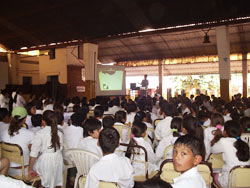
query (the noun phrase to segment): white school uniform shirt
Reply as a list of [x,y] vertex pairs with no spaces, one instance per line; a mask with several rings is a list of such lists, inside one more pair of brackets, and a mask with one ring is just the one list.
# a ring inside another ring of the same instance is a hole
[[127,115],[126,123],[124,124],[126,124],[130,123],[131,127],[134,121],[134,118],[136,114],[136,112],[132,112],[128,114]]
[[229,175],[230,170],[235,166],[242,165],[250,165],[250,160],[246,161],[247,162],[240,161],[236,155],[237,150],[234,146],[234,144],[236,141],[236,139],[235,138],[225,137],[227,138],[222,138],[216,143],[211,147],[211,153],[222,153],[224,164],[222,168],[222,173],[219,174],[219,178],[218,179],[220,184],[223,188],[227,188]]
[[103,156],[97,163],[92,166],[87,176],[85,187],[86,188],[98,188],[99,184],[99,181],[111,182],[115,182],[116,183],[122,188],[132,188],[134,185],[133,172],[133,168],[129,159],[125,157],[118,156],[118,155],[113,153]]
[[28,185],[23,182],[23,181],[8,177],[4,176],[5,175],[0,175],[0,187],[3,188],[33,188],[33,187]]
[[[29,163],[29,149],[28,147],[30,143],[31,145],[34,137],[34,133],[31,131],[23,127],[22,128],[18,130],[18,134],[16,133],[14,133],[14,136],[10,136],[8,133],[8,130],[6,130],[3,134],[2,141],[5,142],[10,143],[17,144],[21,147],[23,151],[24,165],[28,165]],[[12,163],[11,161],[10,167],[15,167],[20,166],[20,164]]]
[[47,105],[43,108],[43,112],[47,111],[45,110],[49,110],[53,111],[53,104],[49,104]]
[[158,119],[158,116],[155,114],[151,112],[150,113],[152,122],[153,124],[155,120]]
[[[160,167],[160,166],[164,159],[164,154],[165,148],[169,146],[169,145],[173,145],[175,141],[176,141],[178,137],[173,137],[173,134],[171,134],[161,140],[159,143],[159,144],[156,149],[156,158],[158,166]],[[171,148],[167,154],[167,159],[172,159],[173,148],[172,150]]]
[[8,134],[9,123],[5,123],[1,121],[0,122],[0,141],[2,141],[3,134]]
[[87,137],[83,138],[82,137],[79,141],[77,148],[80,149],[86,150],[94,153],[100,156],[102,156],[103,155],[100,146],[97,145],[98,139],[96,139],[90,136]]
[[186,114],[190,114],[191,112],[189,108],[187,107],[183,110],[182,111],[182,115]]
[[[211,154],[211,141],[212,141],[214,137],[215,136],[211,133],[216,130],[216,127],[209,127],[205,129],[204,132],[204,143],[206,151],[206,155],[205,160],[207,160],[208,159],[210,154]],[[224,129],[224,126],[222,126],[222,131],[221,129],[222,133]]]
[[21,106],[22,108],[26,103],[26,102],[23,97],[24,96],[22,96],[18,94],[17,97],[16,104],[15,102],[15,107]]
[[37,109],[36,110],[36,114],[41,114],[42,115],[43,114],[43,110]]
[[157,124],[155,131],[155,135],[157,139],[157,140],[161,140],[165,137],[171,134],[172,133],[171,131],[171,127],[170,129],[171,122],[173,118],[169,116],[166,116],[168,117],[164,117],[166,118],[162,120]]
[[64,112],[63,116],[64,114],[64,122],[67,123],[68,123],[68,122],[70,119],[71,115],[75,114],[73,113],[75,112]]
[[9,99],[2,94],[0,94],[0,107],[3,108],[9,109],[9,105],[8,107],[9,103]]
[[196,167],[194,167],[192,168],[180,175],[180,176],[173,179],[174,183],[172,185],[173,188],[206,188],[206,184],[204,180],[200,174],[199,175],[198,168]]
[[77,148],[78,148],[78,144],[81,138],[82,140],[83,138],[83,128],[78,126],[70,125],[72,126],[69,126],[65,127],[63,131],[64,133],[64,138],[66,143],[68,147],[68,149]]
[[[146,149],[148,158],[148,171],[149,175],[152,171],[158,170],[158,168],[156,164],[156,159],[155,154],[150,144],[141,137],[134,137],[133,139],[135,140],[138,145],[142,146]],[[145,173],[145,165],[142,163],[137,163],[136,161],[133,165],[135,175],[144,175]],[[140,149],[140,155],[135,155],[134,158],[131,154],[131,158],[135,160],[142,161],[146,160],[145,159],[144,155],[141,155],[145,152]]]
[[116,112],[120,110],[121,110],[123,109],[119,107],[114,105],[113,107],[109,107],[108,109],[109,110],[104,113],[111,114],[115,115]]
[[[60,149],[57,145],[57,148],[55,152],[53,147],[52,149],[51,146],[51,127],[49,126],[45,126],[45,127],[36,133],[31,149],[30,156],[36,158],[37,158],[36,162],[33,169],[37,172],[41,179],[42,186],[44,187],[48,187],[53,188],[56,186],[62,186],[63,182],[63,158],[62,154],[63,144],[63,135],[61,131],[58,131],[57,133],[59,137]],[[40,156],[38,155],[41,154]]]
[[33,116],[30,115],[28,115],[27,114],[25,123],[28,127],[28,129],[31,129],[33,126],[31,121],[31,117]]
[[231,115],[230,117],[230,113],[228,113],[228,114],[223,116],[224,119],[224,123],[230,120],[232,120]]
[[37,134],[35,133],[43,128],[41,127],[31,127],[33,128],[29,129],[31,131],[35,134]]

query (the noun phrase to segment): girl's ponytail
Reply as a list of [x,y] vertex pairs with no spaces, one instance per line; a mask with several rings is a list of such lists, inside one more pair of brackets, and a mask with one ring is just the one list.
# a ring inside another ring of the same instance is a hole
[[49,147],[54,148],[54,152],[56,152],[56,148],[59,147],[60,149],[60,141],[59,137],[57,133],[58,132],[57,123],[57,118],[55,112],[54,112],[50,110],[46,110],[43,114],[43,119],[46,123],[46,125],[51,127],[51,146]]

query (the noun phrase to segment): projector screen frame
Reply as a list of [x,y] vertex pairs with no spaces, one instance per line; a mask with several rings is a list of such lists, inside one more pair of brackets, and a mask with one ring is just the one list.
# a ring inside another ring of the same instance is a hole
[[[120,66],[102,65],[97,65],[97,67],[95,77],[96,82],[95,86],[95,90],[96,96],[125,96],[126,94],[126,83],[125,77],[126,75],[125,66]],[[121,71],[123,72],[122,79],[122,86],[121,90],[117,90],[101,91],[100,86],[99,76],[99,72],[103,70],[106,71],[111,71],[109,70],[116,71]]]

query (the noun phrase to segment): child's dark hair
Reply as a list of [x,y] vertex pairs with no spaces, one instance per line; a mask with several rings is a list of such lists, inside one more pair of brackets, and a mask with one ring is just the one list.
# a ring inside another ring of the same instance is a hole
[[182,118],[178,117],[174,117],[171,122],[171,125],[170,125],[173,135],[173,137],[177,137],[181,136],[180,133],[181,132]]
[[82,125],[85,119],[85,115],[84,117],[81,113],[76,113],[72,114],[70,118],[72,122],[72,125],[78,127],[82,127]]
[[146,117],[146,113],[143,111],[138,111],[135,116],[134,118],[134,122],[143,122],[144,118]]
[[55,112],[56,114],[57,119],[57,123],[58,125],[62,125],[63,124],[64,118],[63,113],[59,112]]
[[33,115],[31,112],[31,110],[34,106],[35,108],[35,103],[33,102],[29,102],[28,105],[27,103],[25,107],[28,113],[28,115]]
[[54,152],[56,152],[56,148],[59,147],[60,149],[60,141],[59,137],[57,133],[58,132],[57,123],[57,119],[56,114],[55,112],[50,110],[46,110],[43,114],[43,120],[45,121],[46,125],[51,127],[51,146],[49,147],[54,148]]
[[174,107],[171,103],[170,105],[169,103],[164,101],[161,107],[161,111],[164,112],[165,115],[168,116],[172,116],[174,113]]
[[203,141],[204,139],[204,133],[202,128],[199,124],[198,118],[191,116],[193,115],[188,115],[183,118],[183,129],[184,127],[187,131],[189,135],[190,134],[194,136]]
[[[134,122],[132,127],[131,130],[131,138],[129,144],[130,145],[135,146],[133,145],[137,145],[137,144],[133,137],[141,137],[144,132],[146,132],[147,128],[146,124],[142,122]],[[131,154],[134,152],[134,148],[132,147],[128,147],[127,150],[126,155],[125,153],[126,157],[130,158]]]
[[99,143],[102,150],[103,154],[112,153],[113,153],[118,146],[119,146],[119,142],[120,136],[117,130],[116,129],[111,127],[112,128],[105,128],[100,132],[99,139]]
[[84,133],[84,137],[91,136],[88,134],[90,133],[88,132],[93,133],[93,131],[101,128],[101,123],[98,119],[94,118],[90,118],[86,120],[83,125]]
[[243,117],[240,119],[240,123],[242,131],[242,132],[246,133],[250,133],[250,117]]
[[43,104],[42,100],[36,100],[35,103],[37,111],[38,110],[42,110],[43,106]]
[[94,109],[94,116],[95,118],[100,117],[102,117],[104,113],[104,110],[102,106],[96,106]]
[[10,136],[14,136],[14,133],[17,133],[18,135],[19,128],[20,130],[22,126],[21,124],[24,119],[25,118],[19,119],[20,116],[13,116],[15,117],[11,117],[13,118],[11,119],[9,127],[8,132]]
[[126,119],[126,115],[127,115],[125,111],[120,110],[116,112],[115,115],[115,119],[114,117],[115,122],[124,123],[125,123]]
[[42,115],[40,114],[36,114],[32,116],[31,119],[31,120],[33,127],[40,127],[42,122]]
[[248,144],[240,139],[241,133],[241,131],[240,126],[238,122],[233,120],[229,120],[231,121],[227,121],[224,126],[224,130],[225,130],[228,136],[228,137],[235,138],[236,140],[234,144],[234,146],[237,150],[236,155],[240,161],[248,161],[250,156],[249,155],[249,148]]
[[223,137],[222,130],[221,131],[223,124],[224,126],[224,119],[222,115],[218,113],[214,113],[213,115],[212,113],[211,120],[211,125],[214,127],[216,127],[216,130],[212,131],[212,133],[214,136],[213,140],[212,138],[210,145],[211,144],[212,147],[216,142],[218,142],[219,139]]
[[53,105],[53,111],[57,113],[58,112],[63,114],[64,113],[64,109],[62,105],[57,103]]
[[193,154],[193,156],[199,155],[202,156],[203,161],[205,156],[204,150],[205,152],[204,144],[201,140],[194,136],[190,134],[186,134],[186,135],[181,136],[175,141],[174,146],[175,147],[179,145],[183,145],[191,149],[191,150]]
[[159,178],[152,178],[154,179],[150,179],[144,182],[139,182],[137,183],[136,181],[134,188],[172,188],[171,184],[168,183],[164,181]]
[[8,110],[9,109],[4,108],[0,108],[0,121],[3,121],[6,116],[10,116],[10,114]]
[[126,106],[126,109],[128,114],[132,112],[135,112],[137,110],[137,106],[135,102],[130,102],[132,103],[128,103]]
[[109,128],[113,127],[113,126],[115,122],[113,117],[111,116],[105,116],[102,121],[103,128]]

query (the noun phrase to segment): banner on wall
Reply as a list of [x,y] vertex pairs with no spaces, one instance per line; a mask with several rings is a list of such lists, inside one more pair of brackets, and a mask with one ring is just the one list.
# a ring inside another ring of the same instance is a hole
[[77,92],[82,93],[80,92],[85,92],[85,86],[76,86],[76,88]]

